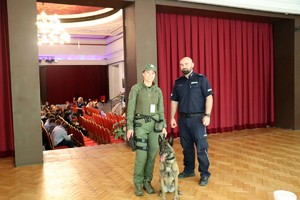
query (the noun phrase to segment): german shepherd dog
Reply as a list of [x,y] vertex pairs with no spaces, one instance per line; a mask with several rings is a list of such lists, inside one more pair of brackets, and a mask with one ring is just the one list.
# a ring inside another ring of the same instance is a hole
[[169,192],[174,192],[174,200],[178,200],[179,198],[179,194],[181,194],[179,190],[178,182],[178,178],[179,170],[175,155],[175,153],[172,147],[173,145],[173,137],[171,136],[168,141],[160,136],[159,135],[158,143],[159,141],[160,153],[159,151],[160,157],[160,197],[161,195],[163,200],[166,200],[166,193]]

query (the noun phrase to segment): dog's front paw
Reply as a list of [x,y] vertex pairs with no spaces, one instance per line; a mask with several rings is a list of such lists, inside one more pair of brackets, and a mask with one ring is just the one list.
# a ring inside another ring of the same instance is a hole
[[179,200],[181,198],[179,196],[175,196],[174,199],[175,200]]
[[160,190],[159,195],[162,199],[162,200],[166,200],[166,196],[165,193],[164,193],[161,191]]

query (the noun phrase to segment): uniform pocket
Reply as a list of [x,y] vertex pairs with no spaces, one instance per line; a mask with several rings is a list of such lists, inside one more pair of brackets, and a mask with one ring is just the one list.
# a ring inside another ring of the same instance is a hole
[[164,127],[164,121],[162,120],[158,120],[160,121],[155,121],[154,130],[154,132],[158,133],[162,132],[162,131]]
[[195,88],[199,88],[200,84],[199,83],[195,81],[196,82],[191,82],[190,84],[190,88],[193,88],[191,89]]

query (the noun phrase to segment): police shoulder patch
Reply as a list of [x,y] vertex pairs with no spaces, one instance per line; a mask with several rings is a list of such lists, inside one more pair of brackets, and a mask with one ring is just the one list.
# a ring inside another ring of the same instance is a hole
[[180,81],[181,79],[185,79],[185,76],[182,76],[178,78],[174,81]]
[[181,77],[180,77],[175,80],[175,81],[179,80]]

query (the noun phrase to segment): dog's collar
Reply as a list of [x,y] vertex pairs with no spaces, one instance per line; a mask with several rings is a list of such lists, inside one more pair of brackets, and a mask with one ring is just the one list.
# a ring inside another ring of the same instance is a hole
[[175,159],[175,156],[168,158],[165,159],[167,160],[171,160]]

